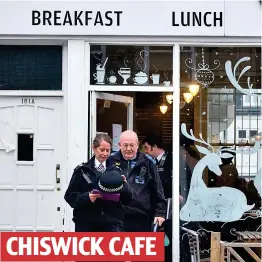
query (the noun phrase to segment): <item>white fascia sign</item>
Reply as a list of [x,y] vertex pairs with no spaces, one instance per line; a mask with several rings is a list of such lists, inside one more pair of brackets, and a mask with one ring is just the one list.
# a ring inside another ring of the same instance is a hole
[[224,36],[225,28],[225,5],[224,1],[207,1],[154,1],[150,2],[144,1],[135,2],[125,1],[121,2],[113,1],[92,1],[78,2],[70,1],[60,2],[44,1],[40,2],[36,1],[17,2],[9,1],[0,2],[0,35],[54,35],[58,36],[67,35],[95,35],[153,36]]

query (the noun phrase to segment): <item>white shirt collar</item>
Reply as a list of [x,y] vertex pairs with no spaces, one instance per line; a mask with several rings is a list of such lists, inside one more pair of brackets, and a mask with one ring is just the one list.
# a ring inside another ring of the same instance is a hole
[[[101,163],[95,158],[94,164],[96,169],[97,168],[99,167]],[[106,167],[106,162],[105,160],[102,164],[104,167],[105,169]]]
[[160,161],[165,152],[164,150],[160,155],[157,156],[157,160]]

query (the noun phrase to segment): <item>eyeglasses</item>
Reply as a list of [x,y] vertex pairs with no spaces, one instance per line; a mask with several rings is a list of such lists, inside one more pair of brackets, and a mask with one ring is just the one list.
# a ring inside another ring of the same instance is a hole
[[133,148],[137,146],[136,144],[122,144],[121,146],[127,149],[128,147]]

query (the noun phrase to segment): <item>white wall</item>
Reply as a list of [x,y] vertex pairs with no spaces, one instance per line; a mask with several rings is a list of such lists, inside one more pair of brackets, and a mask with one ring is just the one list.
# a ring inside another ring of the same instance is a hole
[[[67,74],[68,90],[65,97],[67,101],[68,117],[68,122],[66,127],[65,125],[65,133],[68,129],[68,143],[67,160],[68,164],[66,189],[73,173],[75,167],[80,164],[87,161],[87,150],[88,118],[88,93],[85,84],[85,42],[80,40],[70,40],[68,43],[68,67]],[[74,225],[72,221],[72,211],[73,211],[65,201],[65,231],[74,231]]]

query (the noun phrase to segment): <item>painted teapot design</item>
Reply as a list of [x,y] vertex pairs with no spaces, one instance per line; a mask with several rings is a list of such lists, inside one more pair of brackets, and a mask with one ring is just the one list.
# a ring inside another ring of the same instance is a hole
[[141,71],[135,74],[135,78],[133,79],[136,85],[137,84],[143,84],[147,83],[148,79],[148,78],[147,74]]

